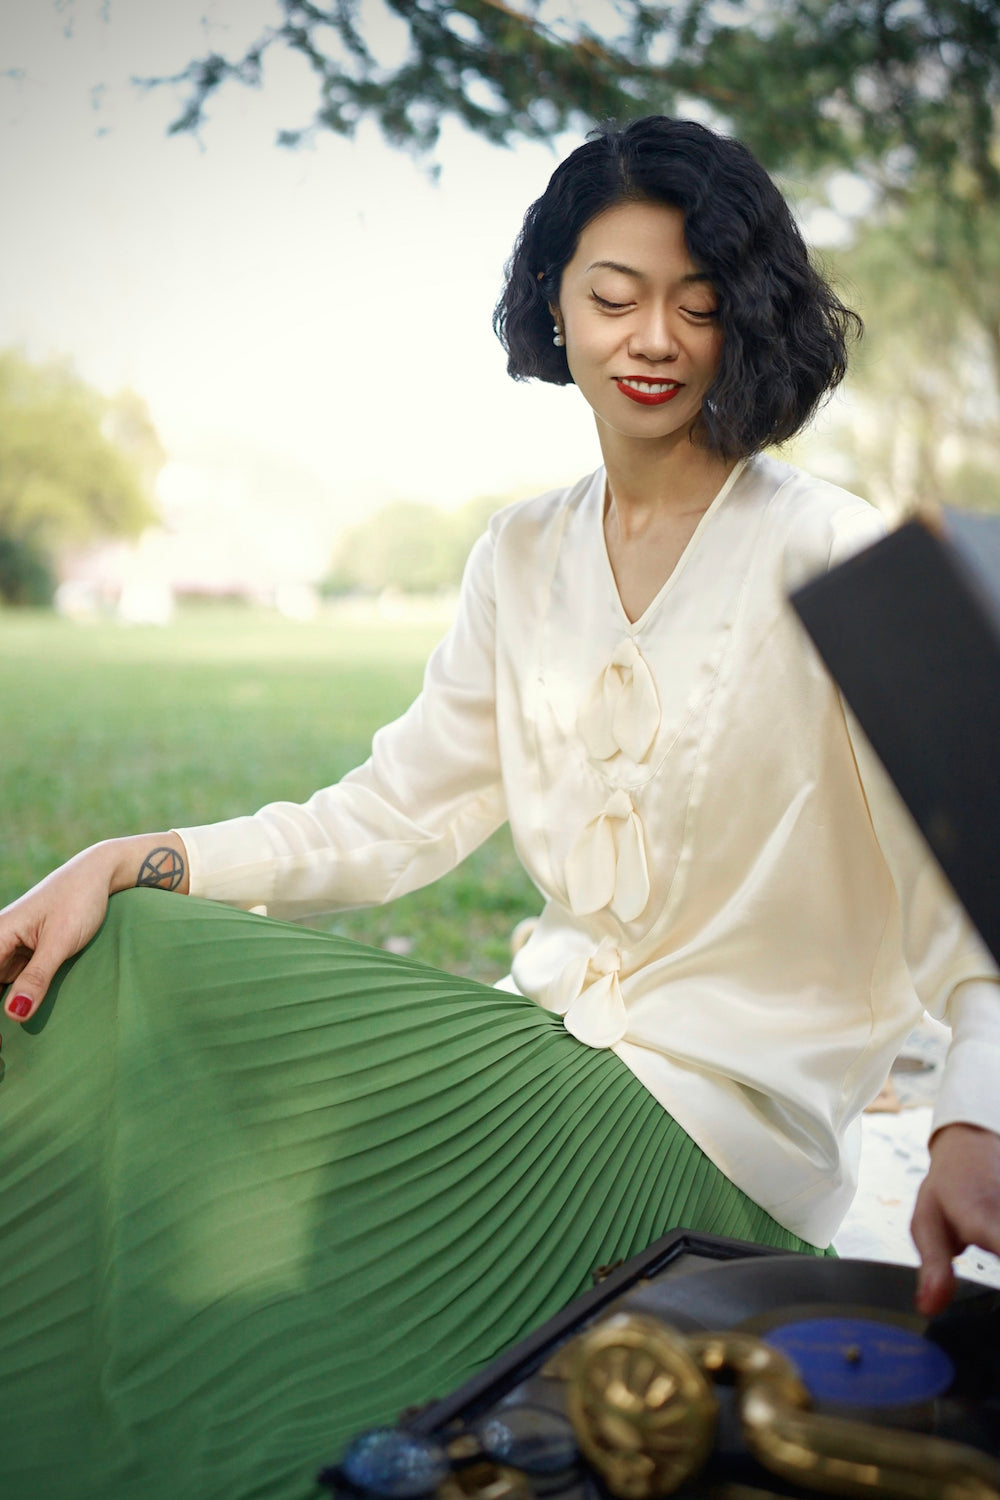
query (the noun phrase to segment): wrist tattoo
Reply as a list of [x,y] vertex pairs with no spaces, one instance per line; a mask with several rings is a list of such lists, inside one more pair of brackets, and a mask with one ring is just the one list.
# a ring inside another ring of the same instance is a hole
[[140,868],[136,882],[137,886],[155,887],[175,891],[181,883],[185,873],[185,864],[183,858],[174,850],[166,845],[155,849],[145,858]]

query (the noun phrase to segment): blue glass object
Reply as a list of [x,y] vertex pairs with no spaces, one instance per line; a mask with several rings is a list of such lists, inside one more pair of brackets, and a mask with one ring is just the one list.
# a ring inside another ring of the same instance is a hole
[[769,1331],[765,1341],[792,1360],[813,1400],[863,1407],[913,1405],[925,1402],[944,1392],[956,1378],[953,1363],[943,1349],[920,1335],[899,1326],[858,1317],[826,1317],[790,1323]]
[[362,1434],[351,1442],[340,1461],[339,1470],[346,1480],[357,1489],[386,1500],[413,1500],[430,1493],[443,1481],[450,1469],[445,1452],[439,1444],[401,1429],[381,1427]]

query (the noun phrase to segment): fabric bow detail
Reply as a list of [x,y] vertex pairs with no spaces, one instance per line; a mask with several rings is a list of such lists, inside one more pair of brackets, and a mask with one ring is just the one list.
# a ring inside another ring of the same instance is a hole
[[606,936],[593,955],[576,959],[566,966],[553,988],[549,1008],[563,1016],[566,1029],[580,1041],[595,1048],[610,1048],[624,1037],[627,1027],[627,1016],[619,981],[622,958],[620,950]]
[[654,680],[647,664],[631,637],[627,637],[618,647],[592,689],[578,716],[578,729],[590,755],[596,760],[608,760],[620,751],[637,763],[643,762],[649,753],[660,725],[661,711]]
[[565,875],[569,904],[575,915],[584,916],[607,908],[622,921],[632,921],[640,915],[649,900],[650,886],[642,826],[629,795],[621,788],[612,794],[602,812],[581,831],[567,857]]

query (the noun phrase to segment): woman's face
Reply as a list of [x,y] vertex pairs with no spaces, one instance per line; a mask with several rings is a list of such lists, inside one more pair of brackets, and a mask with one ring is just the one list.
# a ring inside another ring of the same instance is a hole
[[684,216],[680,209],[654,202],[624,202],[603,212],[585,227],[573,256],[563,270],[558,305],[551,309],[564,334],[570,373],[596,415],[598,425],[626,437],[660,439],[687,436],[715,376],[722,348],[715,289],[691,258],[684,236]]

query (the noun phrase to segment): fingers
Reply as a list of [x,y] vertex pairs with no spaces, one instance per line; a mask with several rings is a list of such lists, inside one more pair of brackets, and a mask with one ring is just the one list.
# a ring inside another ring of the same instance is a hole
[[108,896],[120,856],[120,841],[110,841],[81,852],[0,913],[0,984],[10,985],[3,1003],[4,1015],[20,1024],[31,1019],[44,1001],[54,975],[63,963],[81,950],[98,929],[106,913]]
[[931,1316],[943,1310],[952,1298],[955,1281],[950,1261],[972,1243],[996,1254],[1000,1249],[1000,1135],[989,1129],[964,1122],[953,1122],[936,1130],[930,1141],[930,1167],[917,1199],[911,1229],[922,1263],[917,1302],[920,1311]]
[[[23,1001],[14,1009],[8,1009],[18,997],[15,995],[16,982],[31,957],[31,950],[15,939],[9,945],[9,951],[0,956],[0,996],[6,996],[3,1009],[16,1018],[19,1010],[24,1008]],[[0,944],[0,954],[5,945]],[[25,1018],[33,1012],[27,1011]]]
[[0,960],[0,991],[15,981],[31,957],[31,949],[15,940],[4,958]]
[[956,1243],[947,1220],[934,1194],[922,1188],[911,1223],[911,1233],[921,1259],[916,1298],[917,1309],[923,1316],[934,1317],[944,1311],[952,1300],[955,1289],[955,1278],[951,1260],[965,1247]]
[[916,1300],[916,1307],[920,1314],[929,1319],[938,1316],[948,1308],[954,1296],[956,1280],[950,1261],[943,1264],[923,1265],[919,1273]]
[[36,1012],[44,999],[55,970],[47,968],[38,958],[37,953],[10,985],[4,1005],[5,1014],[12,1019],[22,1023],[30,1019]]

